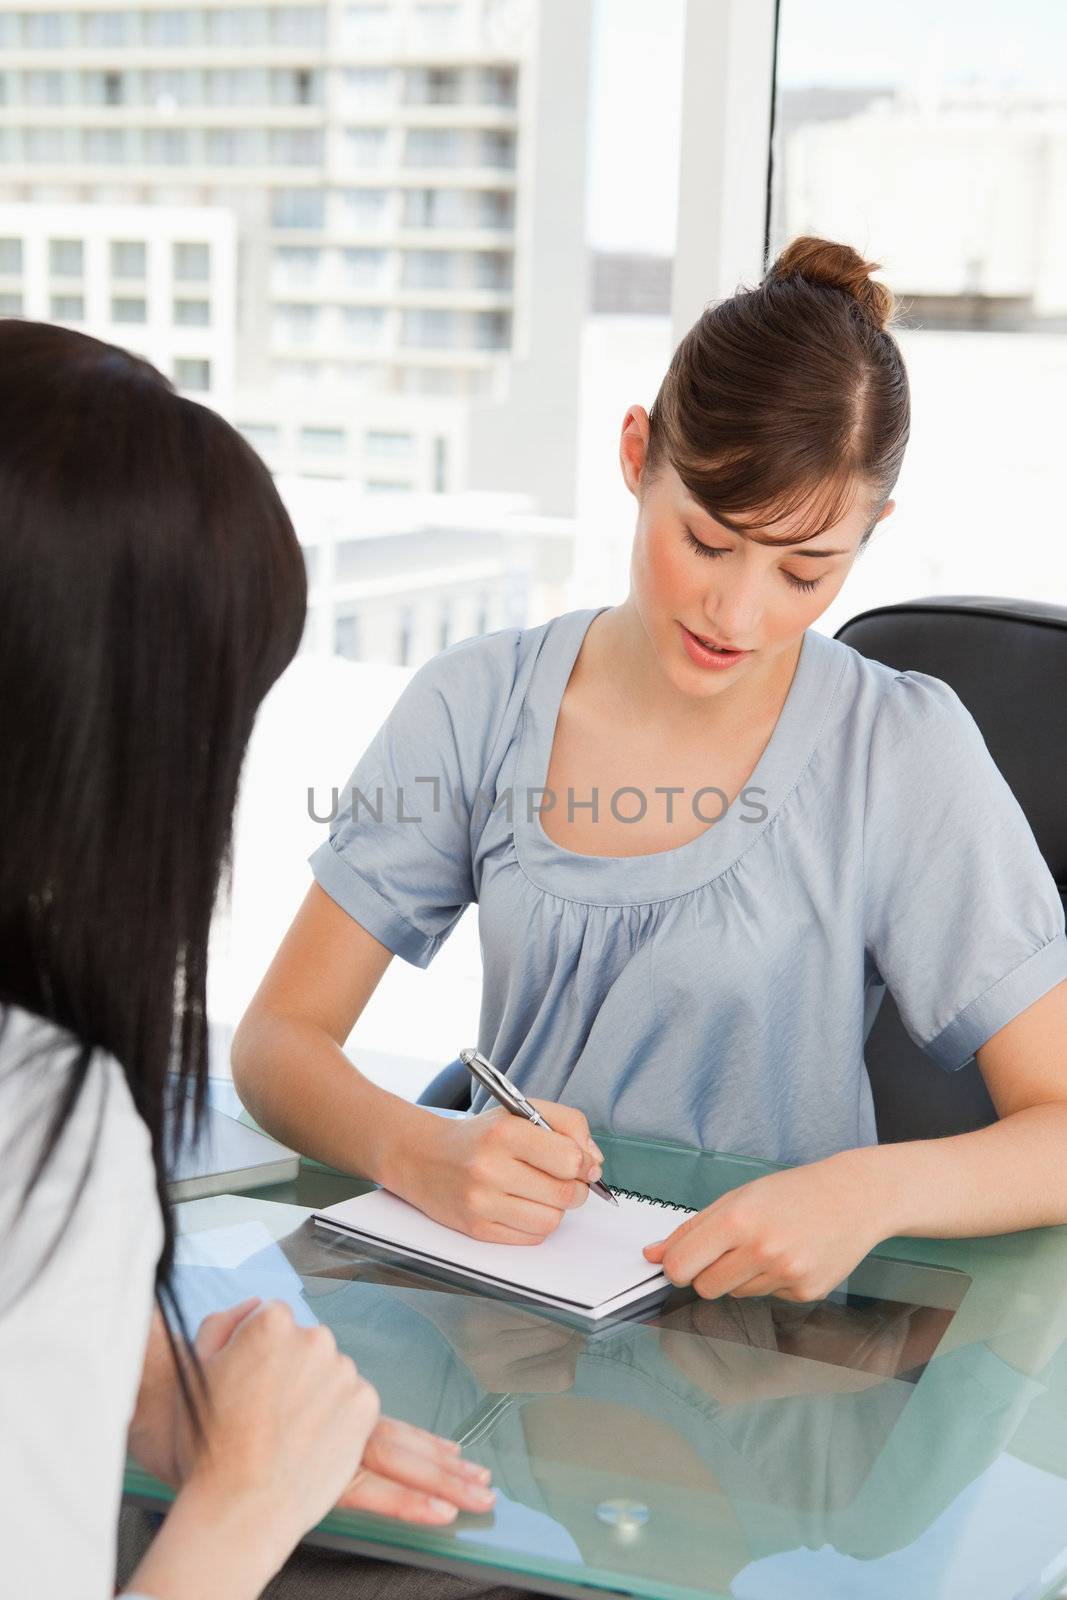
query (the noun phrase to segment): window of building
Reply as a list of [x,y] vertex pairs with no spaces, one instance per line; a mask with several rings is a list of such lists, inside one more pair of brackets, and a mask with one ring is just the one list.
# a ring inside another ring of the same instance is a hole
[[441,651],[446,650],[452,641],[451,636],[453,622],[452,607],[448,601],[443,601],[439,615],[437,649]]
[[341,72],[339,86],[341,110],[350,111],[376,109],[388,103],[393,94],[394,84],[393,70],[387,67],[348,67]]
[[173,276],[180,281],[207,281],[210,270],[210,245],[203,242],[180,241],[173,244]]
[[383,249],[351,247],[341,251],[341,271],[344,282],[351,287],[378,287],[382,285],[386,276],[388,253]]
[[299,443],[301,449],[317,455],[340,455],[344,453],[346,442],[346,435],[344,429],[318,426],[303,426],[299,431]]
[[433,488],[435,493],[445,493],[448,488],[448,440],[443,436],[435,436],[433,443]]
[[152,45],[177,46],[189,46],[198,43],[202,36],[203,13],[196,10],[184,10],[173,8],[159,11],[146,10],[143,15],[143,34],[145,42]]
[[124,103],[125,95],[124,75],[116,71],[109,71],[104,73],[103,92],[103,98],[106,105],[117,106]]
[[20,293],[10,292],[0,292],[0,316],[7,317],[20,317],[23,313],[23,298]]
[[310,286],[317,280],[322,264],[322,250],[311,246],[278,246],[273,253],[276,280],[290,287]]
[[42,12],[24,11],[23,16],[23,41],[28,48],[46,48],[69,47],[76,42],[76,17],[72,12]]
[[513,132],[505,130],[483,130],[480,139],[480,160],[482,165],[502,169],[514,169],[516,162],[516,138]]
[[180,389],[193,392],[203,392],[209,390],[211,385],[211,364],[209,359],[189,358],[178,358],[175,362],[175,382]]
[[203,298],[178,298],[174,300],[173,312],[175,324],[182,326],[206,326],[210,324],[210,301]]
[[369,457],[376,459],[393,459],[409,457],[414,446],[414,437],[410,432],[379,430],[369,430],[366,435],[366,450]]
[[91,48],[127,46],[135,42],[140,19],[137,12],[109,10],[92,10],[86,12],[82,20],[84,44]]
[[507,291],[511,289],[513,276],[513,257],[510,252],[494,251],[477,251],[474,255],[474,279],[476,286],[480,289],[495,291]]
[[319,129],[296,128],[292,129],[271,129],[269,137],[269,159],[273,165],[286,166],[321,165],[323,158],[323,135]]
[[391,20],[389,6],[384,3],[357,3],[353,0],[348,0],[344,7],[341,25],[343,45],[359,47],[381,47],[389,42]]
[[189,163],[190,149],[190,136],[186,129],[170,129],[148,128],[144,134],[145,161],[153,165],[185,165]]
[[23,97],[25,104],[33,106],[57,106],[63,104],[65,99],[65,78],[63,73],[50,71],[34,71],[23,74]]
[[408,130],[405,148],[405,165],[415,167],[447,167],[459,165],[463,163],[465,132],[455,129],[417,129]]
[[147,304],[144,297],[136,296],[113,296],[111,302],[111,320],[116,323],[127,324],[140,324],[147,322]]
[[263,45],[270,42],[269,12],[266,6],[254,6],[245,8],[227,8],[207,11],[206,16],[208,43],[227,46]]
[[80,295],[57,294],[50,297],[50,319],[57,322],[79,322],[84,320],[85,312],[84,296]]
[[402,284],[405,288],[428,289],[444,289],[455,286],[458,276],[459,256],[454,252],[443,250],[411,250],[404,253],[402,268]]
[[23,264],[23,246],[20,238],[0,238],[0,274],[14,274],[21,273]]
[[420,307],[405,310],[402,315],[402,341],[404,345],[417,348],[442,349],[456,348],[459,343],[460,321],[458,313],[450,309]]
[[53,276],[79,277],[83,271],[84,249],[82,241],[67,239],[54,239],[49,242],[49,268]]
[[343,131],[343,158],[349,166],[373,168],[383,166],[387,151],[387,131],[383,128],[350,128]]
[[68,158],[70,147],[70,136],[76,131],[63,128],[47,128],[27,128],[23,134],[23,144],[26,160],[35,164],[61,164]]
[[283,188],[273,190],[271,198],[271,224],[277,228],[308,229],[322,229],[325,221],[325,194],[323,190],[310,188]]
[[459,70],[452,68],[431,68],[426,70],[425,81],[425,97],[429,104],[454,104],[460,100],[461,80]]
[[490,621],[490,597],[484,593],[478,595],[474,632],[476,636],[483,635],[489,631]]
[[334,626],[334,653],[346,659],[359,662],[362,658],[362,637],[361,620],[358,613],[339,611],[335,617]]
[[397,642],[397,661],[399,665],[406,666],[410,664],[414,625],[414,619],[411,609],[405,607],[399,612]]
[[110,246],[110,264],[112,277],[141,280],[145,277],[147,253],[146,243],[138,241],[113,241]]
[[283,344],[315,343],[319,330],[320,306],[295,303],[277,303],[273,309],[273,325],[276,338]]
[[126,163],[129,151],[129,140],[134,131],[120,128],[91,128],[84,131],[84,155],[87,162],[97,164],[121,165]]
[[510,314],[505,312],[492,311],[475,313],[475,347],[481,349],[497,350],[509,348],[510,342]]
[[325,8],[283,6],[273,10],[273,44],[280,45],[318,46],[324,44],[325,32]]
[[346,344],[371,347],[379,345],[383,340],[386,323],[386,313],[383,307],[363,306],[346,306],[341,308],[341,334]]
[[354,231],[379,231],[385,226],[388,215],[388,196],[383,190],[371,188],[349,188],[337,192],[334,196],[336,226],[341,229],[350,229]]
[[482,67],[480,83],[480,97],[483,103],[507,106],[515,106],[517,102],[518,76],[516,69],[508,66]]
[[280,443],[280,429],[275,423],[237,422],[238,430],[255,451],[265,456],[273,455],[278,451]]

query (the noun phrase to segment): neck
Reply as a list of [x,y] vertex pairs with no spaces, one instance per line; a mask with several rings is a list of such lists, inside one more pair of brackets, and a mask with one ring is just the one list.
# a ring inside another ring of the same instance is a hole
[[590,654],[589,666],[599,682],[610,687],[614,699],[626,707],[627,717],[655,723],[664,733],[711,733],[729,737],[765,720],[775,721],[781,711],[799,660],[802,639],[795,640],[765,663],[760,661],[735,684],[726,684],[716,693],[705,696],[686,694],[675,685],[664,670],[631,596],[625,603],[601,614],[590,629],[582,655]]

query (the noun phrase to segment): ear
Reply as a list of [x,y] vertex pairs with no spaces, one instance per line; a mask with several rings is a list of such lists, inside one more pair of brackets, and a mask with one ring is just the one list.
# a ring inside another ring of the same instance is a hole
[[876,523],[881,521],[888,517],[896,508],[896,500],[889,499],[876,520]]
[[649,436],[649,421],[647,412],[640,404],[629,407],[623,422],[620,441],[620,463],[623,477],[627,487],[633,495],[638,497],[646,459]]

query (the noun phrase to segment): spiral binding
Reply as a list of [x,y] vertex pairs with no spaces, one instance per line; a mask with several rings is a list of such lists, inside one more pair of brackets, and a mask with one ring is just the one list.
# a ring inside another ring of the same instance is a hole
[[618,1198],[634,1198],[652,1206],[693,1215],[692,1209],[677,1203],[668,1201],[642,1192],[608,1185],[612,1193]]

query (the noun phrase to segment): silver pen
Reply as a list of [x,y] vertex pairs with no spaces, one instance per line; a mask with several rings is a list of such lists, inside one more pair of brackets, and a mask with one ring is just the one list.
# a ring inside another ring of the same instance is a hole
[[[459,1059],[477,1081],[508,1111],[548,1131],[553,1131],[550,1125],[530,1103],[518,1088],[483,1055],[475,1048],[464,1048],[459,1053]],[[618,1206],[618,1201],[608,1186],[599,1179],[589,1183],[590,1190],[613,1205]]]

